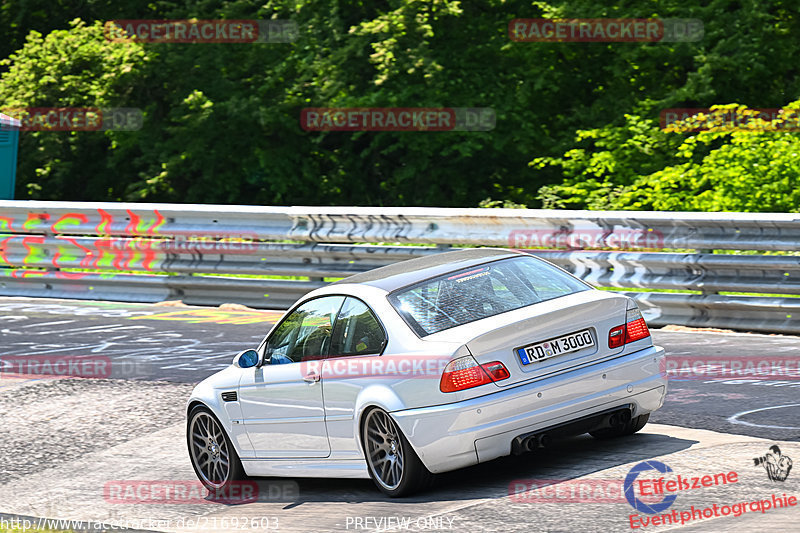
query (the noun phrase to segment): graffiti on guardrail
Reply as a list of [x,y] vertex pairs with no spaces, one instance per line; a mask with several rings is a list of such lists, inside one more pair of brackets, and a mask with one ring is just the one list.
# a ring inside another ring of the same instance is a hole
[[[115,217],[102,208],[98,208],[85,211],[68,212],[56,218],[47,212],[27,212],[24,217],[17,217],[0,215],[0,231],[11,233],[36,233],[69,234],[76,230],[90,226],[95,235],[111,235],[110,226],[115,224],[119,226],[121,217]],[[152,210],[148,217],[134,213],[129,209],[125,209],[127,215],[122,223],[125,227],[120,231],[114,231],[115,234],[120,233],[139,236],[143,235],[152,236],[159,235],[159,231],[166,221],[165,217],[156,209]]]
[[[800,216],[795,213],[686,213],[410,208],[220,206],[151,204],[0,201],[0,289],[5,295],[147,301],[178,299],[203,305],[236,302],[255,307],[286,308],[299,297],[328,280],[408,259],[442,252],[447,246],[498,246],[529,250],[599,287],[631,289],[649,321],[658,326],[672,324],[711,327],[744,328],[755,331],[800,333],[798,298],[777,298],[775,294],[800,294],[797,278],[798,256],[790,254],[708,253],[712,250],[761,251],[795,251],[800,240]],[[261,276],[301,276],[309,280],[267,280]],[[648,253],[666,248],[685,251]],[[640,289],[670,290],[675,292],[644,292]],[[746,297],[724,292],[752,294]]]
[[[62,214],[56,218],[48,213],[27,213],[25,217],[0,216],[0,266],[47,268],[70,268],[154,272],[163,271],[164,264],[175,260],[176,255],[200,256],[214,254],[252,254],[258,250],[258,236],[252,232],[210,232],[203,229],[184,229],[163,235],[160,230],[168,220],[156,209],[140,215],[127,208],[125,217],[112,215],[102,208],[97,208],[94,215],[80,212]],[[68,235],[86,231],[88,225],[96,237],[81,237]],[[122,233],[125,237],[111,237],[112,227],[114,235]],[[20,273],[12,273],[12,277],[20,277]],[[23,277],[36,274],[27,273]]]
[[181,236],[169,239],[157,239],[144,237],[124,238],[90,238],[59,235],[48,237],[36,235],[0,234],[0,266],[51,268],[79,268],[83,269],[157,272],[164,271],[166,263],[176,260],[179,255],[198,257],[206,255],[236,255],[257,253],[259,249],[258,243],[251,235],[242,235],[237,237],[217,235],[201,235]]

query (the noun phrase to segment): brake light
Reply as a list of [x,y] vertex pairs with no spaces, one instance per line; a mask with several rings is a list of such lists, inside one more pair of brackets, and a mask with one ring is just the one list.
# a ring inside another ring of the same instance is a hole
[[641,317],[633,321],[628,321],[626,329],[626,343],[632,342],[649,337],[650,335],[648,327],[644,319],[639,315]]
[[501,362],[495,361],[480,365],[470,356],[466,356],[452,361],[448,363],[443,372],[440,382],[440,390],[443,392],[455,392],[506,379],[510,377],[510,373]]
[[649,337],[650,333],[647,325],[638,308],[627,309],[626,320],[626,324],[612,328],[609,333],[608,344],[610,348],[617,348],[626,344]]
[[614,328],[609,332],[609,336],[608,341],[609,348],[617,348],[621,346],[625,343],[625,333],[626,325],[622,325]]
[[498,361],[488,363],[481,365],[482,368],[487,371],[487,372],[493,381],[498,381],[506,379],[510,377],[510,373],[502,363]]

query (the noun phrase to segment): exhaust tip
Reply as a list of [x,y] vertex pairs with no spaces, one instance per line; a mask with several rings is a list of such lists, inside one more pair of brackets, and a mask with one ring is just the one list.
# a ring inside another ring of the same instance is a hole
[[550,446],[551,442],[551,437],[547,434],[543,434],[539,436],[538,440],[538,444],[540,448],[545,448]]

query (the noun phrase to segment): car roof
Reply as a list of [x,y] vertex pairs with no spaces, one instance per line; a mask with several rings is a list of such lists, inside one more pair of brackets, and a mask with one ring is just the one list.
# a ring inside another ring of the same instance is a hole
[[441,253],[403,261],[351,276],[338,281],[333,284],[365,284],[379,288],[388,292],[427,279],[472,266],[510,257],[524,255],[512,250],[493,248],[473,248]]

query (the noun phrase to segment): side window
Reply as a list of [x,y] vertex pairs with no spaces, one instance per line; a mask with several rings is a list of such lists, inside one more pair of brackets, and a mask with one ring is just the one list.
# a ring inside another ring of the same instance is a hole
[[302,305],[285,318],[266,342],[265,351],[265,360],[272,364],[284,364],[323,357],[327,355],[333,328],[333,321],[345,297],[341,296],[332,296],[314,299]]
[[373,313],[366,304],[355,298],[347,298],[336,321],[331,342],[330,357],[377,354],[381,353],[387,340],[383,329]]

